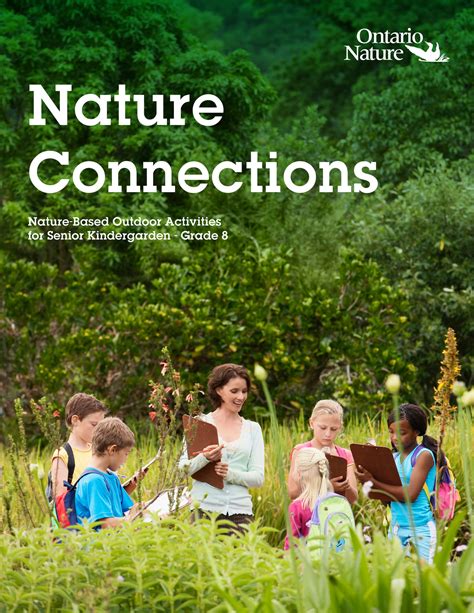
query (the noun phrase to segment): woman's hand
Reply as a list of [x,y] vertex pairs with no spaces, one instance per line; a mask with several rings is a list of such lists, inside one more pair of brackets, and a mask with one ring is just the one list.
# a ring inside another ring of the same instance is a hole
[[335,492],[344,495],[346,491],[347,490],[351,487],[348,478],[344,479],[341,475],[330,480]]
[[227,463],[224,463],[220,461],[215,465],[215,470],[217,475],[220,476],[225,479],[227,476],[229,467]]
[[374,482],[374,478],[370,472],[360,465],[355,470],[356,478],[362,483],[364,483],[368,481],[370,481]]
[[202,450],[202,453],[206,459],[212,462],[215,461],[220,461],[222,456],[222,450],[225,445],[221,444],[219,445],[210,445],[206,447]]

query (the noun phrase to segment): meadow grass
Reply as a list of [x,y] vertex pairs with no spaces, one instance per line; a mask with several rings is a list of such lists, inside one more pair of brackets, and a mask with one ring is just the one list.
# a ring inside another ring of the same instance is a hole
[[[473,576],[474,548],[472,541],[465,550],[470,534],[469,522],[465,519],[466,500],[459,439],[455,421],[447,429],[444,448],[453,466],[462,498],[454,522],[441,529],[439,550],[433,566],[419,565],[416,558],[406,558],[397,541],[386,539],[386,509],[379,502],[360,497],[354,508],[358,529],[353,536],[352,549],[336,555],[329,553],[320,561],[312,561],[302,546],[285,555],[281,547],[285,531],[284,484],[280,478],[278,464],[288,467],[290,449],[311,437],[302,417],[286,424],[265,425],[266,470],[264,487],[252,492],[257,521],[243,538],[226,537],[213,520],[190,525],[188,509],[176,517],[153,524],[139,521],[120,530],[97,533],[88,528],[63,537],[60,545],[53,541],[41,498],[46,479],[34,469],[30,480],[23,467],[19,466],[20,475],[14,476],[4,448],[0,450],[2,486],[0,553],[4,562],[0,571],[0,611],[120,611],[346,611],[463,611],[472,609],[474,598]],[[377,444],[389,445],[386,426],[366,416],[350,420],[337,441],[342,446],[375,438]],[[141,437],[120,474],[129,476],[145,461],[156,453],[157,439],[151,432]],[[164,464],[158,463],[152,466],[142,485],[141,497],[145,500],[166,484]],[[27,461],[47,471],[52,450],[35,448],[28,452]],[[23,498],[28,500],[31,519],[25,516],[15,480],[24,484]],[[181,443],[177,440],[167,457],[177,457]],[[462,441],[472,440],[472,427],[469,420],[470,434]],[[436,436],[436,426],[429,430]]]

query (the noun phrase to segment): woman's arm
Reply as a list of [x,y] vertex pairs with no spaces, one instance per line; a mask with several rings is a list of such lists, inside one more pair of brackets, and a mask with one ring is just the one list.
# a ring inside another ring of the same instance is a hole
[[247,471],[239,470],[229,467],[227,471],[227,476],[226,480],[230,483],[240,485],[247,487],[262,487],[264,479],[264,445],[262,432],[260,426],[256,422],[252,422],[252,444]]
[[223,445],[211,445],[203,449],[201,453],[197,454],[194,458],[189,459],[188,457],[186,444],[184,441],[183,451],[178,464],[179,469],[185,471],[187,474],[192,475],[212,461],[219,461],[221,458]]
[[[429,471],[433,466],[434,462],[431,453],[421,453],[418,457],[411,476],[410,481],[406,489],[408,498],[411,503],[415,501],[419,495],[422,489]],[[406,502],[404,488],[400,486],[389,485],[377,480],[366,470],[360,465],[355,472],[358,479],[363,483],[370,480],[373,484],[373,489],[382,490],[386,492],[395,499],[400,502]]]

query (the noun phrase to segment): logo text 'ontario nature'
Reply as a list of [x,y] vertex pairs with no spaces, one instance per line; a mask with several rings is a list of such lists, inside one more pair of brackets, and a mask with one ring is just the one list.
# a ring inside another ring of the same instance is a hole
[[438,42],[434,43],[426,41],[420,32],[412,32],[410,27],[404,32],[373,32],[367,28],[362,28],[356,33],[357,45],[345,45],[345,60],[368,61],[403,61],[407,49],[412,54],[418,57],[418,61],[431,63],[448,62],[449,58],[441,50]]

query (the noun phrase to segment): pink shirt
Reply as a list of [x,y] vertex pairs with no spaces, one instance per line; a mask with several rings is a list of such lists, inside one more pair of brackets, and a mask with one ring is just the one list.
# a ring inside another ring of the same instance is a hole
[[[298,538],[303,538],[307,536],[309,532],[308,522],[310,521],[312,514],[312,509],[309,507],[305,507],[302,505],[302,501],[297,499],[292,502],[289,506],[289,517],[292,535]],[[286,536],[284,546],[285,550],[289,549],[289,543],[288,536]]]

